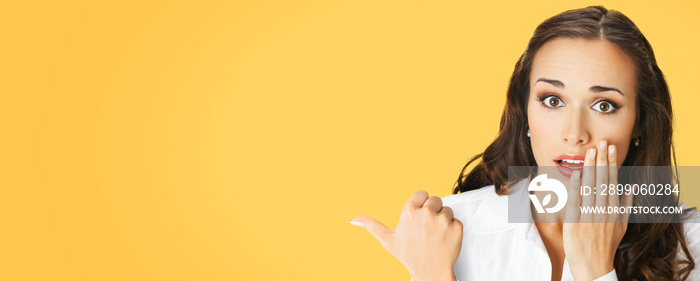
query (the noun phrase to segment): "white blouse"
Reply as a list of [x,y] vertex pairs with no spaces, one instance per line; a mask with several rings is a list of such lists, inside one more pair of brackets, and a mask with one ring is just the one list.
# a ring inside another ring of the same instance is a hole
[[[477,280],[551,280],[551,262],[543,242],[534,223],[508,223],[508,203],[507,196],[525,196],[521,199],[529,201],[527,194],[528,179],[524,179],[510,189],[511,195],[500,196],[496,193],[493,185],[462,193],[447,196],[442,198],[444,206],[448,206],[453,209],[455,217],[463,223],[464,229],[462,248],[454,267],[454,271],[457,279],[462,281]],[[688,280],[700,281],[700,227],[700,213],[694,211],[692,221],[684,222],[684,229],[688,247],[696,263],[696,268],[690,272]],[[562,281],[574,280],[566,258],[563,266]],[[594,279],[598,281],[617,280],[615,269],[604,276]]]

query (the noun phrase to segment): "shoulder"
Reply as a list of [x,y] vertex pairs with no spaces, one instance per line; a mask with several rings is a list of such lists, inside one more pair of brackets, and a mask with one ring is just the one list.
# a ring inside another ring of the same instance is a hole
[[453,211],[455,218],[459,220],[465,225],[465,229],[469,229],[469,233],[480,234],[485,234],[502,232],[512,228],[508,223],[507,196],[497,195],[494,185],[489,185],[478,189],[451,195],[442,198],[443,206],[450,207]]
[[508,188],[510,195],[500,195],[497,193],[494,185],[489,185],[473,190],[457,194],[450,195],[442,198],[443,206],[448,206],[454,208],[458,208],[468,206],[477,207],[485,204],[491,206],[503,209],[503,208],[508,207],[503,205],[509,196],[519,198],[523,196],[526,200],[528,196],[522,192],[527,189],[528,179],[523,179],[513,183]]
[[[688,280],[700,280],[700,271],[699,267],[700,255],[700,212],[699,212],[684,205],[681,205],[683,209],[684,214],[687,216],[683,224],[684,233],[687,247],[690,254],[694,260],[696,264],[694,269],[690,272]],[[686,254],[679,250],[678,255],[679,257]]]
[[489,185],[477,189],[447,196],[442,198],[443,204],[445,206],[455,206],[469,204],[480,203],[486,198],[496,195],[497,196],[494,185]]

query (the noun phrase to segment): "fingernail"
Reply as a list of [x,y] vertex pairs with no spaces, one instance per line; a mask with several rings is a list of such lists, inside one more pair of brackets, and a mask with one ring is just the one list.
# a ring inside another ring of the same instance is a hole
[[363,224],[359,222],[354,221],[350,221],[350,224],[360,227],[364,227],[364,224]]
[[616,154],[615,153],[615,145],[610,145],[609,149],[609,153],[612,155]]
[[605,152],[605,151],[607,147],[607,141],[603,140],[605,141],[601,141],[599,145],[599,149],[603,152]]
[[580,176],[580,171],[576,170],[572,173],[572,177],[575,179],[579,178]]
[[596,150],[597,149],[590,149],[588,153],[589,159],[590,160],[595,160]]

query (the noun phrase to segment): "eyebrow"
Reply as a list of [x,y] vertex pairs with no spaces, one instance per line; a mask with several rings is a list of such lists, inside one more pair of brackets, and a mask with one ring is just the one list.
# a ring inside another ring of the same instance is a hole
[[[599,93],[609,91],[615,91],[619,93],[623,96],[624,96],[624,92],[623,94],[619,89],[610,87],[598,86],[597,85],[589,88],[589,91],[596,93]],[[544,78],[540,78],[534,83],[541,82],[545,82],[550,84],[558,88],[564,89],[565,87],[564,83],[558,80],[548,79]]]

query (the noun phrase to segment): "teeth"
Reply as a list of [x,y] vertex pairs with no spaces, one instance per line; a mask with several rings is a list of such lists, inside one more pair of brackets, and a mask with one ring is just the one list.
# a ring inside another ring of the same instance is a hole
[[585,162],[582,160],[578,160],[566,159],[562,159],[562,162],[565,162],[573,164],[582,164]]

